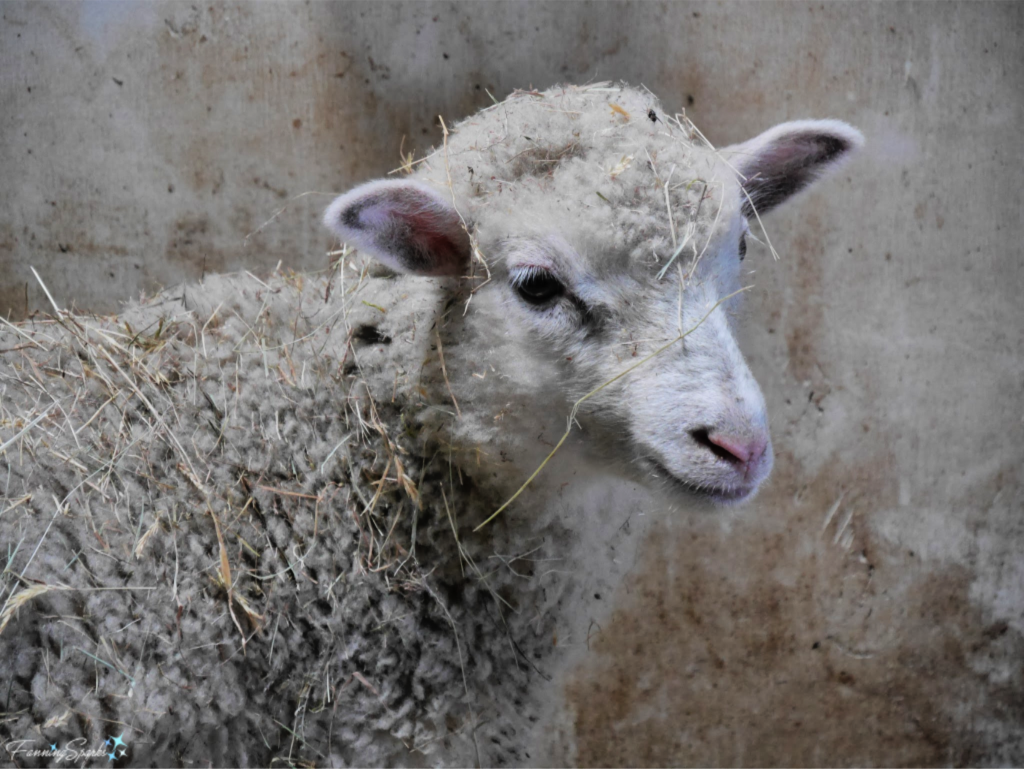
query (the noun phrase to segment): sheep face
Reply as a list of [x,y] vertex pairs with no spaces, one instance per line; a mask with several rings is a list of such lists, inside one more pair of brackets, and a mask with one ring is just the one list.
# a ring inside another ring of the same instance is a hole
[[[605,453],[646,480],[654,476],[671,489],[725,503],[748,499],[770,473],[773,457],[763,396],[737,345],[732,329],[736,295],[743,287],[741,264],[752,222],[832,168],[862,141],[859,132],[837,121],[806,121],[782,124],[748,142],[718,151],[680,138],[665,121],[589,132],[588,118],[605,121],[604,102],[575,93],[569,103],[563,91],[560,103],[567,114],[584,116],[547,126],[556,136],[539,146],[535,135],[518,142],[508,137],[515,115],[526,121],[537,103],[490,120],[479,116],[453,134],[452,146],[411,180],[370,182],[337,199],[325,214],[325,223],[343,239],[399,271],[430,276],[477,276],[468,324],[477,326],[477,337],[502,346],[503,381],[542,400],[558,394],[560,403],[580,403],[576,419]],[[619,111],[648,115],[644,93],[627,92],[617,97]],[[500,172],[514,179],[493,186]],[[485,173],[493,182],[488,188],[478,181]]]
[[506,323],[529,328],[532,339],[530,354],[562,372],[560,383],[570,403],[592,393],[580,409],[578,420],[610,455],[626,462],[641,477],[662,479],[670,488],[700,494],[719,502],[739,500],[751,494],[770,472],[772,457],[763,397],[735,342],[728,307],[715,305],[740,289],[740,250],[746,225],[738,204],[719,217],[719,230],[697,264],[694,255],[666,266],[666,258],[633,259],[626,253],[605,250],[587,234],[564,227],[559,235],[518,237],[494,244],[493,252],[500,255],[495,288]]

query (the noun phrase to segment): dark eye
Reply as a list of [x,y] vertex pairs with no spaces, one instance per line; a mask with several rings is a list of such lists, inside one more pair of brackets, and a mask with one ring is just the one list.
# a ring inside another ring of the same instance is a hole
[[743,234],[740,241],[738,251],[740,261],[744,261],[743,260],[746,254],[747,249],[746,242],[746,238]]
[[541,306],[564,294],[565,288],[563,284],[550,273],[545,270],[534,270],[516,280],[514,286],[520,297],[529,304],[536,306]]

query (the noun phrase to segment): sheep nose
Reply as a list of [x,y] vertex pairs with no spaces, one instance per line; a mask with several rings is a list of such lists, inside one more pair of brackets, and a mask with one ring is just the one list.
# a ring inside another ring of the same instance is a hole
[[697,443],[708,449],[717,456],[731,463],[742,466],[749,472],[750,468],[754,467],[763,455],[767,447],[767,439],[762,437],[749,438],[730,435],[719,431],[712,431],[705,428],[691,432]]

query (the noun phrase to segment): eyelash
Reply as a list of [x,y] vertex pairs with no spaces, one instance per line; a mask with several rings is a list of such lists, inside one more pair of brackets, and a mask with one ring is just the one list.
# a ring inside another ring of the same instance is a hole
[[539,275],[551,275],[550,271],[542,267],[534,265],[528,265],[515,269],[510,278],[510,282],[514,289],[522,285],[526,281]]
[[550,306],[558,299],[566,294],[565,284],[549,271],[541,267],[533,266],[527,266],[516,272],[511,279],[511,284],[513,288],[524,302],[534,307],[543,308]]

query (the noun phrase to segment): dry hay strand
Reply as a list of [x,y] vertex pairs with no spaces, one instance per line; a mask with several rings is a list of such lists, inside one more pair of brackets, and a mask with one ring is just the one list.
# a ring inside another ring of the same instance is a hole
[[[95,317],[60,309],[0,328],[0,455],[8,471],[0,476],[0,524],[9,543],[7,565],[0,578],[0,642],[17,643],[12,631],[28,613],[42,626],[101,621],[83,608],[67,609],[60,596],[106,590],[159,597],[121,603],[125,627],[161,617],[147,632],[160,649],[175,649],[183,618],[195,623],[205,595],[213,612],[201,622],[224,628],[199,648],[223,646],[222,663],[237,657],[274,667],[282,657],[278,635],[313,603],[344,607],[368,588],[401,598],[410,617],[435,612],[451,637],[451,658],[462,694],[451,699],[467,708],[454,722],[477,721],[465,633],[466,608],[450,599],[457,561],[477,563],[482,555],[460,541],[469,524],[452,526],[457,514],[436,490],[445,474],[444,453],[431,448],[432,431],[405,423],[400,402],[373,395],[362,367],[366,347],[357,342],[358,319],[377,303],[364,291],[368,269],[346,249],[324,274],[215,277],[234,292],[247,285],[248,305],[198,289],[168,292],[128,309],[122,317]],[[308,668],[297,681],[278,684],[290,707],[289,717],[263,718],[263,732],[287,735],[276,755],[292,764],[322,763],[326,745],[313,739],[318,711],[333,719],[339,672]],[[102,636],[62,647],[134,688],[140,669],[154,671],[125,635],[110,644]],[[362,684],[344,694],[390,702],[396,691],[364,665],[344,670],[345,679]],[[393,646],[402,635],[386,614],[374,632]],[[95,564],[123,564],[124,573],[152,575],[115,581]],[[506,608],[492,583],[474,567],[467,576]],[[296,425],[316,419],[315,445],[295,437]],[[267,461],[257,467],[240,460],[242,442]],[[291,526],[292,545],[283,550],[274,542],[278,527]],[[417,728],[407,744],[430,746],[434,735]],[[252,393],[264,392],[283,405],[279,411]],[[352,568],[323,570],[343,555]],[[73,720],[93,717],[76,701]],[[52,509],[40,490],[55,489]],[[459,491],[459,508],[468,503],[465,489]],[[437,395],[446,392],[438,371]],[[114,694],[131,697],[130,687]]]
[[[208,341],[219,335],[223,302],[203,321],[183,313],[162,314],[145,328],[135,328],[128,319],[91,317],[61,309],[39,277],[55,315],[39,315],[20,324],[4,323],[3,328],[25,342],[5,350],[0,374],[0,428],[13,428],[13,434],[0,440],[0,453],[21,464],[49,456],[48,462],[68,467],[77,477],[61,500],[56,498],[52,521],[94,498],[107,508],[121,500],[129,484],[126,471],[149,490],[139,507],[138,530],[129,553],[136,560],[143,558],[148,545],[174,525],[165,512],[156,514],[143,531],[144,510],[167,509],[163,494],[181,487],[174,474],[195,492],[197,507],[211,517],[218,555],[213,580],[222,590],[243,645],[248,634],[241,623],[243,616],[252,630],[261,628],[264,617],[238,587],[252,570],[234,568],[222,516],[234,508],[234,525],[254,500],[249,494],[244,504],[233,505],[233,490],[208,486],[213,452],[204,452],[179,433],[183,418],[180,410],[204,400],[212,414],[219,449],[227,439],[231,393],[221,383],[220,407],[208,391],[217,389],[201,362],[209,356]],[[265,296],[253,321],[236,316],[246,330],[234,344],[235,357],[258,356],[266,362],[271,352],[278,352],[276,366],[265,366],[265,375],[293,386],[310,377],[309,361],[297,368],[289,348],[313,339],[320,327],[315,327],[279,346],[267,343],[268,304],[287,287],[301,297],[305,277],[277,272],[272,285],[250,274]],[[375,505],[392,485],[418,507],[420,495],[400,456],[405,450],[391,439],[370,398],[368,426],[378,438],[374,442],[364,430],[353,443],[376,444],[389,459],[368,505],[360,514],[373,519]],[[6,628],[20,606],[49,592],[74,589],[68,586],[31,585],[16,593],[12,578],[24,579],[51,529],[47,526],[19,575],[5,570],[0,632]],[[397,514],[382,542],[374,525],[369,526],[364,560],[371,571],[384,571],[408,554],[402,547],[388,547],[399,519]],[[328,491],[338,492],[339,483],[325,484],[317,495],[257,482],[254,488],[315,504],[313,539],[319,527],[319,509]],[[0,516],[12,516],[34,499],[31,493],[10,495],[10,480],[0,496]],[[342,449],[352,436],[338,442],[318,466],[323,476],[331,463],[348,467],[347,476],[354,478],[356,469]],[[174,459],[161,468],[146,467],[141,448],[157,444],[170,447]],[[358,376],[346,381],[348,394],[365,387]],[[365,269],[356,283],[342,293],[355,294],[365,276]],[[293,329],[299,326],[301,300],[292,319]],[[343,297],[341,312],[345,316],[352,297]],[[333,276],[333,268],[324,295],[326,305]],[[337,319],[334,312],[321,326]]]
[[715,310],[728,300],[752,288],[752,286],[746,286],[721,298],[688,330],[675,337],[645,357],[584,395],[574,403],[568,416],[566,430],[551,451],[511,497],[507,500],[486,519],[473,529],[475,533],[494,520],[518,498],[540,473],[565,442],[571,432],[580,408],[587,400],[621,379],[631,374],[639,368],[665,352],[700,327]]

